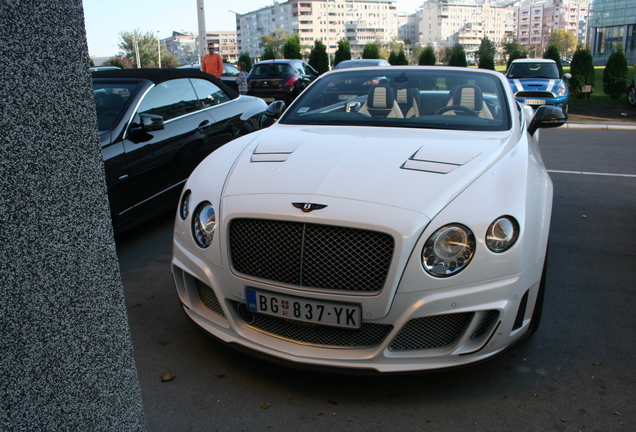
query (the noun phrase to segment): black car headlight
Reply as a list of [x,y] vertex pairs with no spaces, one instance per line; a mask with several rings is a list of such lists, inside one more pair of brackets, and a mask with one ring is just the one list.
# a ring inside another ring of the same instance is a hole
[[502,216],[495,220],[489,227],[486,234],[486,245],[492,252],[501,253],[512,247],[516,241],[519,235],[519,224],[512,216]]
[[189,215],[190,209],[191,195],[191,191],[187,190],[182,196],[179,206],[179,211],[178,209],[180,219],[182,220],[186,220]]
[[213,237],[216,224],[216,217],[214,207],[208,202],[201,202],[196,208],[193,214],[192,221],[192,233],[195,243],[202,248],[206,248],[211,244]]
[[471,230],[465,226],[460,224],[451,224],[442,227],[432,234],[426,242],[422,250],[421,260],[424,268],[431,275],[438,277],[446,277],[456,274],[465,268],[473,258],[475,250],[475,237]]

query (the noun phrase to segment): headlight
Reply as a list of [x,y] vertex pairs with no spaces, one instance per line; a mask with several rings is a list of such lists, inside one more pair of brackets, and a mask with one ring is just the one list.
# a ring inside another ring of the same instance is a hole
[[475,238],[470,229],[463,225],[459,224],[451,224],[438,229],[434,234],[429,237],[422,250],[422,254],[421,258],[424,269],[431,275],[439,277],[444,277],[451,276],[458,273],[466,267],[472,259],[475,249]]
[[191,195],[191,191],[187,190],[183,195],[180,202],[179,209],[179,215],[181,220],[186,220],[189,215],[190,208]]
[[202,248],[206,248],[211,244],[216,224],[215,210],[209,202],[203,202],[198,205],[193,214],[192,223],[192,233],[195,243]]
[[519,224],[512,216],[502,216],[494,221],[489,227],[486,234],[486,245],[492,252],[499,253],[504,252],[514,245],[519,235]]
[[557,88],[557,92],[559,96],[563,96],[565,94],[566,90],[566,86],[563,84],[559,84]]

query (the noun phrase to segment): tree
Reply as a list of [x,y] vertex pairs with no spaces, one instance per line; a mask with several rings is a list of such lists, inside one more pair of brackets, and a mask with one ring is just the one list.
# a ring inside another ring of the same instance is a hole
[[519,49],[514,49],[510,54],[509,56],[507,65],[506,70],[509,68],[511,63],[515,60],[521,58],[527,58],[527,52],[525,52]]
[[577,98],[581,98],[585,95],[582,91],[583,86],[589,85],[593,85],[595,76],[593,61],[593,57],[589,49],[579,46],[573,55],[570,67],[570,72],[573,76],[568,82],[571,94]]
[[319,40],[315,40],[314,45],[310,53],[308,62],[317,72],[321,74],[329,70],[329,58],[327,54],[326,46]]
[[448,65],[450,66],[463,67],[467,67],[467,63],[465,51],[461,44],[456,44],[453,48],[450,56]]
[[334,66],[343,61],[351,59],[351,54],[350,43],[346,40],[342,40],[338,41],[338,47],[335,53],[334,58]]
[[[513,53],[513,52],[517,52],[523,54],[524,50],[518,42],[514,37],[506,37],[504,42],[501,43],[501,47],[505,58],[509,59]],[[521,58],[520,56],[516,58]]]
[[555,61],[557,65],[557,67],[561,76],[563,75],[563,71],[558,47],[554,44],[550,43],[552,44],[549,44],[546,50],[543,55],[544,60],[545,59],[551,59]]
[[265,60],[274,59],[278,58],[274,48],[267,46],[269,47],[265,47],[265,48],[262,55],[261,56],[261,60]]
[[[129,59],[135,68],[144,67],[158,67],[158,55],[157,38],[155,34],[150,31],[143,33],[138,29],[131,31],[123,31],[119,32],[120,42],[117,47],[122,51],[118,55]],[[141,65],[137,65],[136,46],[138,49]],[[162,46],[162,58],[169,53]]]
[[495,43],[486,36],[481,41],[480,47],[478,51],[479,53],[479,63],[478,67],[485,69],[495,70],[494,59],[496,52],[496,47]]
[[419,57],[418,62],[419,65],[431,65],[431,66],[436,64],[435,52],[433,47],[429,44],[424,48]]
[[261,41],[259,44],[259,47],[265,49],[260,59],[272,59],[281,58],[282,52],[282,47],[286,40],[285,33],[282,29],[277,28],[272,34],[264,35],[259,37]]
[[611,98],[615,100],[622,96],[626,92],[627,85],[628,67],[626,58],[623,52],[622,46],[618,45],[617,50],[610,55],[603,74],[603,92]]
[[112,57],[105,63],[103,64],[108,65],[110,65],[119,67],[123,69],[128,69],[133,67],[132,62],[128,58],[120,56],[114,56],[116,57]]
[[564,29],[555,29],[552,33],[550,40],[550,44],[554,44],[563,58],[567,58],[569,53],[577,46],[578,40],[576,35],[573,31],[569,31]]
[[380,48],[378,44],[370,42],[366,44],[363,50],[362,57],[364,59],[379,59],[381,58],[380,53]]
[[289,35],[283,45],[282,49],[283,57],[286,59],[302,59],[301,50],[300,40],[298,34]]
[[177,68],[182,65],[178,61],[176,56],[168,52],[162,44],[161,49],[161,67],[164,68]]
[[245,70],[248,74],[252,67],[252,63],[251,58],[249,52],[243,52],[239,54],[238,62],[243,62],[245,65]]

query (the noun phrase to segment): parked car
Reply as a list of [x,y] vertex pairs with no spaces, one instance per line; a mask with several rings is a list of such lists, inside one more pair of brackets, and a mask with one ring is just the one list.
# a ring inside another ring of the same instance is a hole
[[[325,73],[300,95],[273,126],[233,141],[204,160],[195,170],[184,187],[175,223],[172,268],[176,289],[186,315],[203,330],[230,345],[271,360],[313,368],[332,367],[390,372],[424,370],[463,365],[491,358],[537,329],[542,315],[553,186],[539,153],[538,129],[563,125],[567,118],[560,108],[547,106],[534,110],[516,101],[504,74],[483,69],[444,67],[395,66],[384,68],[345,69]],[[348,77],[363,82],[380,75],[387,79],[357,98],[326,102],[322,94],[333,82]],[[267,109],[270,114],[281,112],[282,101],[273,102]],[[420,90],[420,83],[436,82],[432,90]],[[412,98],[410,106],[396,102],[403,96]]]
[[567,114],[568,108],[569,88],[564,78],[571,79],[571,74],[567,73],[562,76],[554,60],[538,58],[526,58],[513,60],[508,69],[506,74],[517,100],[535,108],[544,105],[552,105],[562,108]]
[[267,102],[272,102],[275,100],[283,100],[288,105],[319,75],[310,65],[301,60],[276,59],[263,61],[254,64],[250,72],[247,77],[248,90],[247,94],[259,97],[263,99]]
[[89,68],[91,72],[101,71],[112,70],[116,70],[121,69],[120,67],[116,66],[94,66]]
[[[240,72],[236,66],[236,65],[225,63],[223,63],[224,69],[220,78],[223,83],[231,88],[236,91],[238,91],[238,85],[236,79]],[[178,69],[193,69],[200,70],[200,64],[193,64],[179,67]]]
[[250,97],[238,97],[238,93],[224,87],[215,77],[197,70],[159,69],[124,69],[92,73],[97,119],[104,161],[114,232],[119,233],[166,211],[176,209],[181,189],[191,172],[207,155],[232,139],[264,127],[268,124],[264,112],[267,106],[261,99]]
[[338,69],[360,67],[388,66],[392,66],[388,61],[381,59],[354,59],[352,60],[348,60],[342,61],[335,65],[333,69]]
[[[627,100],[629,104],[633,107],[636,107],[636,76],[634,76],[631,83],[628,88],[627,95]],[[636,64],[634,64],[634,67],[636,67]]]

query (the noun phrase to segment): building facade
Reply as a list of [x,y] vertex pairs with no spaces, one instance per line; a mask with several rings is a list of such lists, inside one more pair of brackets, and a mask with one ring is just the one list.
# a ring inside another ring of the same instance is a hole
[[629,65],[636,64],[636,0],[594,0],[591,6],[589,18],[589,42],[595,65],[605,65],[611,53],[619,49],[623,50]]
[[[174,55],[179,63],[182,65],[199,64],[201,60],[199,57],[198,39],[196,33],[173,32],[172,36],[161,41],[166,47],[167,51]],[[214,44],[215,51],[221,55],[227,63],[237,63],[239,53],[236,41],[236,31],[213,31],[211,32],[206,32],[208,43]]]

